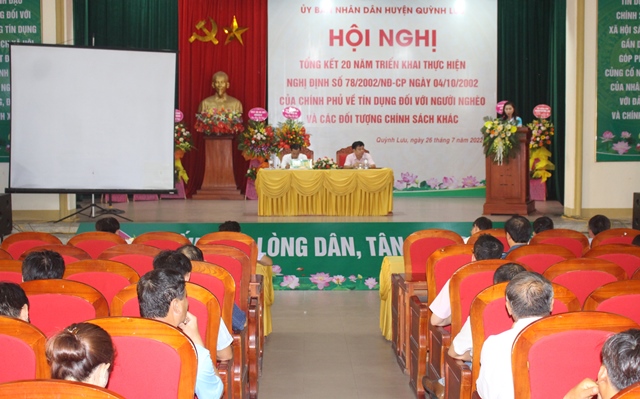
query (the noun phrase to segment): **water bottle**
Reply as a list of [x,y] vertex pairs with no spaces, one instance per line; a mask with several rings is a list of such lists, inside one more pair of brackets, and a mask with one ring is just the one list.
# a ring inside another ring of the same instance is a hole
[[368,161],[366,158],[364,161],[364,169],[369,169],[369,166]]

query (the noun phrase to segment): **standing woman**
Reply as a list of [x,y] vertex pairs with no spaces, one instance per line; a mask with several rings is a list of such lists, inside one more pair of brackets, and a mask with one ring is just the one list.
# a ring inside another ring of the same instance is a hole
[[517,127],[521,127],[522,125],[522,121],[520,117],[518,115],[515,107],[513,103],[509,101],[510,102],[506,102],[503,108],[503,114],[502,119],[506,122],[508,122],[515,123]]

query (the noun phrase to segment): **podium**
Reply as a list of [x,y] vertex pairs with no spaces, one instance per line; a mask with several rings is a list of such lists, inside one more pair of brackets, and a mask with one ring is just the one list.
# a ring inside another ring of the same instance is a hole
[[532,133],[528,127],[519,127],[516,133],[518,147],[515,158],[511,158],[500,165],[494,162],[492,157],[486,157],[486,201],[483,208],[483,214],[495,215],[500,214],[505,215],[527,215],[535,210],[535,203],[530,199],[529,184],[529,145]]
[[205,136],[205,171],[202,186],[192,198],[196,200],[241,200],[245,198],[240,192],[236,185],[233,170],[233,136]]

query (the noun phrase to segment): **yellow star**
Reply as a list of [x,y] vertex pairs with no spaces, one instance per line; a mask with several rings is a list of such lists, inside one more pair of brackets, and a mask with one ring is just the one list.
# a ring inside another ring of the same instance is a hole
[[234,39],[237,39],[243,46],[243,43],[241,35],[249,29],[248,27],[239,28],[236,18],[234,14],[233,22],[231,27],[227,27],[223,29],[227,36],[225,43],[225,45]]

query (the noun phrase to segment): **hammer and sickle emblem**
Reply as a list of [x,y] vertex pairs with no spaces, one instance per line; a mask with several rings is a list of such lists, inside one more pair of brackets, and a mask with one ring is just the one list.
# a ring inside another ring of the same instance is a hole
[[216,46],[219,42],[215,37],[218,29],[217,25],[212,18],[209,18],[212,28],[210,32],[205,26],[206,22],[204,19],[196,24],[196,29],[204,32],[204,36],[200,35],[195,32],[192,35],[189,39],[189,42],[192,43],[197,39],[203,42],[211,41]]

